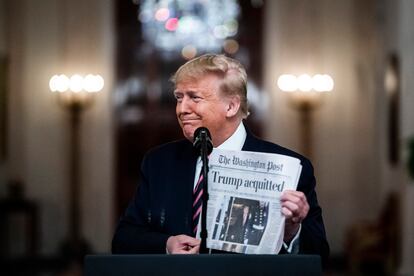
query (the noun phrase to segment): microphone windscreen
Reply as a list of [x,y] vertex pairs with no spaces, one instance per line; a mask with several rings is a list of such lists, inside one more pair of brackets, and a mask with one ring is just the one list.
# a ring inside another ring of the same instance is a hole
[[211,135],[209,131],[206,127],[200,127],[196,129],[194,133],[193,143],[194,149],[195,147],[199,152],[204,142],[207,150],[207,154],[210,154],[212,151],[213,147],[211,137]]

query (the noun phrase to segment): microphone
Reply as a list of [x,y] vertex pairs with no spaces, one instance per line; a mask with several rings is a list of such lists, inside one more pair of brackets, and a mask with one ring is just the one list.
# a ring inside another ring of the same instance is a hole
[[201,226],[200,236],[201,238],[200,253],[207,253],[208,251],[206,244],[208,234],[206,225],[207,219],[207,209],[208,207],[207,202],[209,198],[208,187],[208,155],[213,151],[213,146],[210,133],[208,129],[204,127],[200,127],[195,130],[194,135],[193,147],[199,152],[202,162],[202,169],[203,183],[202,187],[203,191],[202,198]]
[[213,146],[210,133],[208,129],[204,127],[200,127],[195,130],[194,135],[193,147],[199,152],[202,154],[204,153],[204,154],[208,155],[212,152]]

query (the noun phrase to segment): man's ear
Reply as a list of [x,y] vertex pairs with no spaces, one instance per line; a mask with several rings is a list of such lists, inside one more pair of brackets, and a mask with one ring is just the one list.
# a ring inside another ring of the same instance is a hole
[[233,117],[237,115],[240,108],[240,97],[237,95],[232,96],[228,97],[227,112],[226,117],[230,118]]

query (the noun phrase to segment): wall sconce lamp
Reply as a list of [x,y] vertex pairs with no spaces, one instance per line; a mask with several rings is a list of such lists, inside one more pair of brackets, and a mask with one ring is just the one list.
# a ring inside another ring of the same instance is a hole
[[89,74],[84,77],[78,74],[73,74],[70,78],[63,74],[59,75],[55,75],[51,78],[49,82],[49,86],[51,91],[57,93],[57,97],[58,103],[67,108],[84,108],[88,106],[91,102],[93,98],[93,94],[98,92],[102,90],[104,86],[104,79],[99,75],[95,75]]
[[311,77],[310,75],[304,74],[297,76],[290,74],[283,74],[279,76],[277,83],[280,90],[289,94],[289,104],[298,111],[300,116],[300,134],[303,154],[310,158],[312,155],[311,146],[312,148],[312,123],[311,112],[321,104],[322,94],[333,91],[334,86],[334,82],[331,76],[326,74],[317,74]]
[[69,223],[70,227],[68,240],[64,242],[62,250],[64,254],[70,254],[70,256],[82,256],[91,251],[87,243],[82,237],[81,232],[81,213],[80,208],[81,190],[80,171],[81,155],[80,151],[81,123],[81,113],[93,103],[94,96],[104,88],[104,79],[99,75],[95,75],[89,74],[84,77],[78,74],[73,75],[70,77],[62,74],[60,75],[55,75],[50,79],[49,84],[50,90],[56,94],[58,104],[62,106],[69,114],[70,122],[69,124],[70,128],[69,162],[70,166],[69,186]]

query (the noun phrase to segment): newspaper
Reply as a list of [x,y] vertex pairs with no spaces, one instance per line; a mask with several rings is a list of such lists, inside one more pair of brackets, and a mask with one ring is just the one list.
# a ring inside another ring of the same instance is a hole
[[274,254],[279,252],[283,244],[283,239],[285,220],[281,212],[280,196],[284,190],[296,190],[302,167],[299,159],[283,155],[242,151],[233,151],[214,149],[209,159],[209,169],[208,180],[209,198],[207,212],[207,229],[208,233],[207,244],[208,248],[247,254]]

